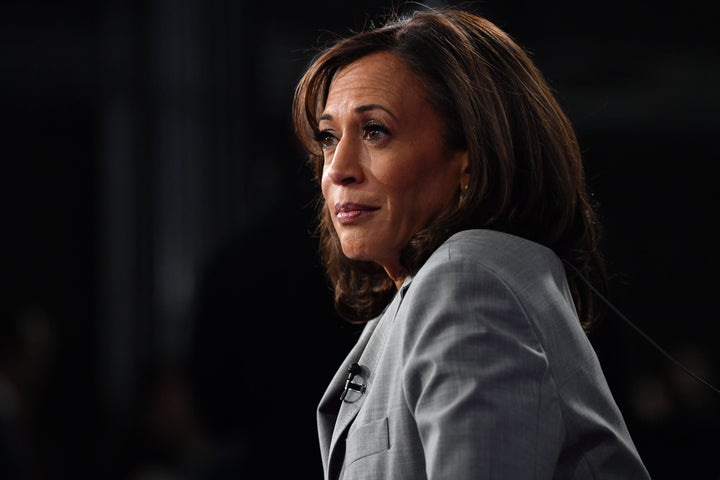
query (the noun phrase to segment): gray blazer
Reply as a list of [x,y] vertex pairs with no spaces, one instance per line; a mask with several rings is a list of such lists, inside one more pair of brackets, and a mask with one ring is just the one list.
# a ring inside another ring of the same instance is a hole
[[[455,235],[445,242],[413,277],[409,277],[384,313],[367,324],[356,344],[332,380],[319,405],[317,415],[320,449],[326,479],[490,479],[513,480],[536,479],[650,479],[609,389],[594,350],[580,326],[560,260],[550,249],[518,237],[487,230],[468,230]],[[352,362],[361,366],[344,401],[340,400]]]

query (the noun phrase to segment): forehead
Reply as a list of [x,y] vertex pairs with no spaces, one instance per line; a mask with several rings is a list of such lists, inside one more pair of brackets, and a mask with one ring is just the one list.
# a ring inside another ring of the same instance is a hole
[[384,51],[373,53],[359,59],[337,71],[331,83],[326,103],[326,110],[342,107],[349,103],[379,103],[400,108],[408,104],[416,103],[425,97],[421,79],[407,65],[403,60],[394,53]]

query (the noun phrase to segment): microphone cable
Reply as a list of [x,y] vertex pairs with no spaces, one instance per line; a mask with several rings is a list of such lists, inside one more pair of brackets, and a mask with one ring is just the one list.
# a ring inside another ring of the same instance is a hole
[[572,268],[575,272],[606,305],[611,308],[614,313],[624,321],[656,349],[680,369],[693,378],[719,394],[720,390],[708,382],[697,375],[670,354],[664,349],[617,308],[600,292],[595,287],[588,279],[583,276],[579,269],[566,260],[562,259],[564,263]]

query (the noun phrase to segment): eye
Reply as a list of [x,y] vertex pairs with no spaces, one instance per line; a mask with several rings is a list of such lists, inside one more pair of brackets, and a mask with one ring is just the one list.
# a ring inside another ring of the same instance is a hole
[[385,139],[390,133],[388,129],[383,125],[376,122],[371,122],[366,125],[363,129],[363,139],[376,143],[381,141]]
[[314,139],[320,146],[323,150],[332,146],[336,143],[337,138],[328,131],[315,131],[313,135]]

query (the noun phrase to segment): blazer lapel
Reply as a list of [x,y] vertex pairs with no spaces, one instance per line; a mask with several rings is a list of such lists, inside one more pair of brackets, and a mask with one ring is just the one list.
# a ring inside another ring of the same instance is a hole
[[340,397],[342,393],[347,375],[348,366],[354,362],[361,354],[378,323],[377,319],[367,323],[356,343],[337,372],[335,374],[324,394],[317,409],[317,420],[318,432],[321,449],[322,460],[325,470],[326,479],[328,474],[327,467],[332,438],[341,405]]
[[[410,283],[408,279],[380,317],[368,323],[362,334],[334,377],[320,403],[318,410],[318,428],[322,447],[323,463],[325,467],[325,475],[328,476],[329,468],[333,461],[333,455],[339,440],[356,416],[363,403],[367,393],[371,388],[375,375],[375,369],[381,355],[392,324],[406,290]],[[358,396],[354,401],[341,401],[340,396],[345,386],[349,366],[353,363],[358,363],[363,371],[352,381],[364,384],[366,393]]]

